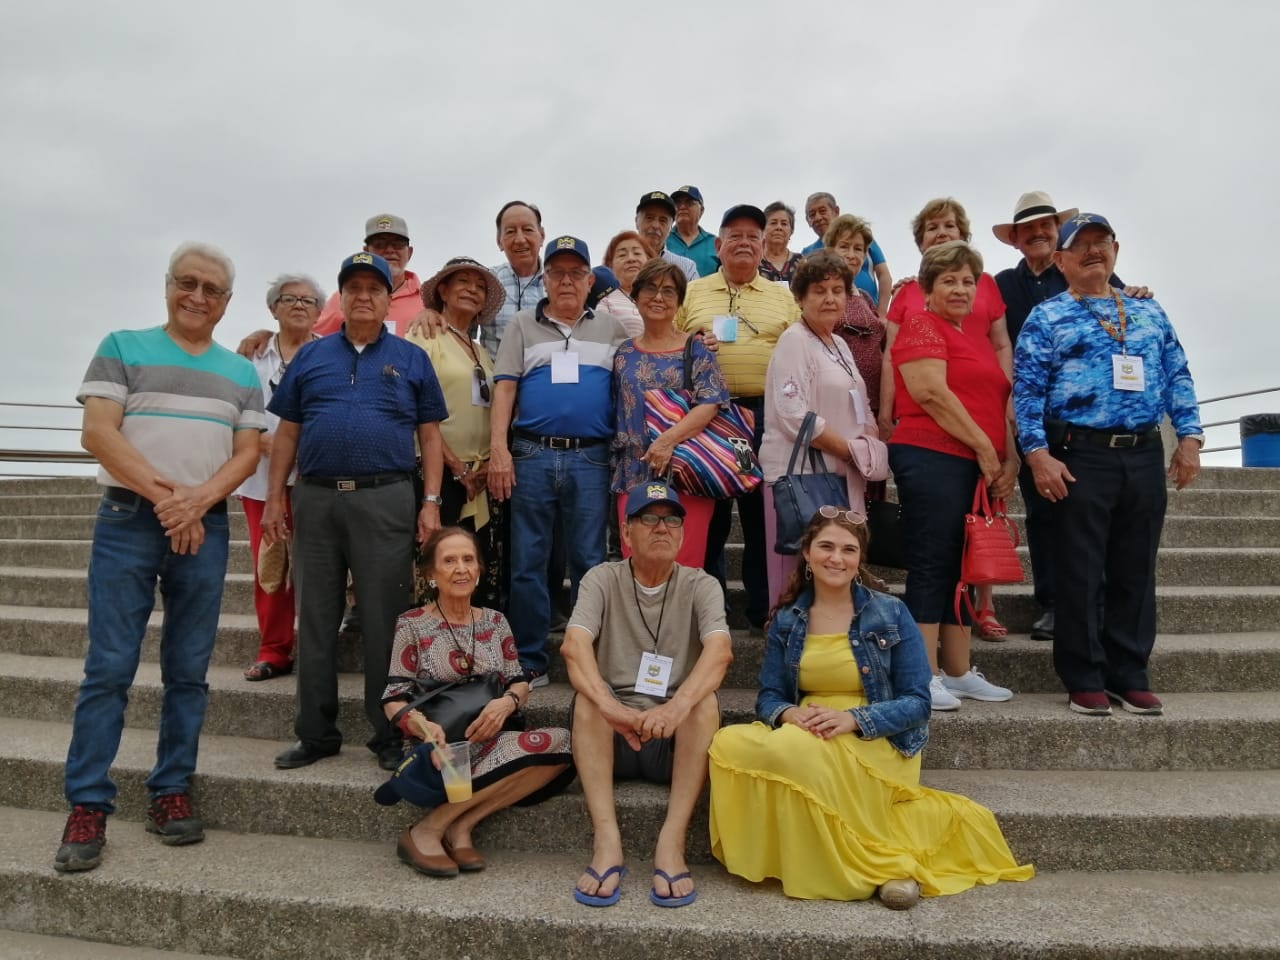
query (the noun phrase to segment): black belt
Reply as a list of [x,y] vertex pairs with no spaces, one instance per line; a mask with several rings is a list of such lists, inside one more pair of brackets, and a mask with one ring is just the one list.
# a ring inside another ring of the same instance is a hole
[[[104,496],[132,508],[137,508],[143,505],[154,509],[153,502],[128,488],[117,486],[109,486],[104,489]],[[227,510],[227,503],[225,499],[210,506],[205,512],[211,514],[225,514]]]
[[345,492],[388,485],[410,480],[410,474],[405,472],[390,472],[356,477],[345,477],[341,478],[309,476],[299,477],[298,482],[308,485]]
[[571,450],[596,446],[608,442],[608,438],[580,438],[547,436],[535,434],[521,429],[512,431],[516,437],[537,443],[546,448],[557,450]]
[[1159,442],[1159,429],[1153,425],[1135,428],[1131,430],[1103,429],[1094,429],[1063,422],[1048,422],[1046,426],[1047,438],[1051,444],[1066,447],[1083,445],[1113,449],[1133,449],[1143,447],[1148,442]]

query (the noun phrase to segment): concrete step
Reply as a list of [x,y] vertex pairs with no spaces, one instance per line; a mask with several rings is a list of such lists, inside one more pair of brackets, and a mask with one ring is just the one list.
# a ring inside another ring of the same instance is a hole
[[[1151,664],[1152,685],[1161,692],[1228,691],[1256,691],[1280,689],[1280,634],[1264,631],[1253,633],[1219,634],[1163,634],[1158,637]],[[82,608],[55,608],[0,605],[0,651],[30,656],[81,657],[86,647],[87,612]],[[978,668],[1019,692],[1056,692],[1062,689],[1051,665],[1051,644],[1032,641],[1025,635],[1014,635],[1002,643],[973,640],[973,662]],[[250,615],[224,614],[220,620],[218,638],[211,662],[215,665],[243,668],[254,661],[260,645],[256,619]],[[734,660],[723,686],[755,688],[765,641],[760,632],[733,630]],[[339,644],[340,670],[363,671],[362,647],[354,637]],[[151,617],[142,654],[143,661],[157,662],[162,614],[158,612]],[[564,682],[567,678],[562,659],[552,656],[551,679]],[[549,638],[554,650],[563,638],[558,633]]]
[[85,960],[89,958],[96,960],[236,960],[231,957],[144,948],[136,946],[120,946],[70,937],[57,937],[0,929],[0,960]]
[[[1017,857],[1044,870],[1180,869],[1189,862],[1219,871],[1253,871],[1280,868],[1280,771],[1109,772],[930,769],[921,778],[926,786],[970,796],[994,811]],[[386,778],[363,748],[355,747],[300,771],[275,771],[271,762],[280,745],[267,741],[206,735],[202,740],[199,773],[193,788],[205,825],[239,832],[394,842],[411,813],[405,807],[383,808],[372,802],[372,792]],[[70,729],[65,725],[1,719],[0,805],[63,812],[62,775]],[[486,821],[476,835],[481,848],[547,853],[591,846],[589,816],[578,785],[536,807],[505,812]],[[150,730],[127,730],[111,776],[120,787],[119,818],[142,820],[148,800],[144,781],[155,760],[155,734]],[[616,797],[628,849],[652,850],[666,811],[667,789],[649,783],[619,783]],[[705,795],[698,805],[690,832],[688,856],[699,863],[711,863]]]
[[[91,540],[93,535],[94,517],[91,511],[83,514],[56,515],[0,516],[0,540],[26,539],[75,540]],[[241,512],[230,512],[230,534],[233,541],[248,541],[247,521]]]
[[[1280,620],[1280,586],[1162,586],[1157,587],[1158,629],[1166,633],[1246,632],[1272,629]],[[86,574],[84,570],[9,565],[0,567],[0,605],[78,607],[86,605]],[[1012,632],[1027,633],[1040,612],[1030,585],[999,587],[996,604],[1001,620]],[[224,614],[252,615],[252,576],[247,573],[228,573],[221,608]],[[730,581],[728,595],[729,625],[734,628],[746,628],[744,592],[740,582]],[[892,591],[901,595],[902,584],[893,584]]]
[[[1159,582],[1170,585],[1255,586],[1280,585],[1280,548],[1163,548],[1158,555],[1157,574]],[[82,570],[88,567],[92,542],[88,539],[0,539],[0,566],[38,566]],[[230,546],[228,573],[249,574],[253,570],[248,540],[233,540]],[[741,580],[743,549],[741,544],[728,544],[726,548],[727,575],[732,580]],[[905,571],[889,569],[878,571],[887,582],[903,582]],[[1024,546],[1018,549],[1025,575],[1031,577],[1030,555]]]
[[[1280,769],[1280,700],[1272,693],[1164,693],[1165,717],[1137,717],[1119,712],[1111,718],[1084,717],[1068,712],[1064,693],[1021,694],[1004,704],[966,702],[960,711],[933,715],[924,764],[933,769],[970,768],[1113,770]],[[264,739],[286,744],[293,740],[294,684],[290,679],[253,683],[243,680],[239,667],[210,667],[210,695],[204,730],[209,734]],[[34,657],[0,653],[0,716],[69,724],[83,669],[83,660],[63,657]],[[158,664],[142,663],[131,691],[126,725],[154,729],[158,722],[161,689]],[[355,673],[339,676],[339,724],[353,750],[369,736],[362,702],[363,677]],[[534,691],[526,711],[532,726],[566,724],[572,691],[567,685],[555,683]],[[719,693],[724,724],[754,720],[755,688],[723,688]]]
[[603,911],[580,907],[569,895],[588,850],[533,855],[495,850],[488,870],[444,883],[419,877],[396,860],[391,844],[210,832],[205,844],[166,848],[133,823],[113,822],[103,868],[77,878],[61,878],[48,866],[64,819],[60,814],[0,809],[0,827],[13,841],[0,850],[0,926],[159,948],[260,957],[430,956],[514,960],[695,957],[752,960],[796,955],[797,938],[803,937],[803,957],[819,960],[864,956],[893,960],[938,956],[962,960],[1014,955],[1083,960],[1123,957],[1147,960],[1260,960],[1280,956],[1274,920],[1280,909],[1280,885],[1258,874],[1046,873],[1027,883],[1004,883],[925,901],[908,914],[893,913],[873,902],[860,904],[790,901],[774,883],[749,884],[710,866],[696,870],[700,899],[688,908],[657,913],[648,900],[648,862],[637,852],[619,904]]

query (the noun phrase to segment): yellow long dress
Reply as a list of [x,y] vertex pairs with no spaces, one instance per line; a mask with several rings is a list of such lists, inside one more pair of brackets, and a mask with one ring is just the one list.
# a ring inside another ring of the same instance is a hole
[[[774,729],[757,722],[726,727],[717,732],[710,749],[710,830],[713,853],[730,872],[756,882],[771,877],[779,879],[787,896],[805,899],[852,900],[869,899],[886,880],[914,877],[926,897],[957,893],[976,885],[1032,878],[1033,866],[1017,864],[990,810],[964,797],[919,786],[920,755],[904,758],[886,739],[862,740],[848,733],[826,741],[790,723]],[[800,664],[802,703],[845,709],[867,704],[847,635],[808,635]]]

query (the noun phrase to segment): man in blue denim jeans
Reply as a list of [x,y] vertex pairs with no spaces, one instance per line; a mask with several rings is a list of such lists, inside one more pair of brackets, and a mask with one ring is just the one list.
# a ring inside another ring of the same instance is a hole
[[121,739],[125,710],[159,581],[165,609],[160,651],[163,686],[156,764],[145,781],[151,801],[145,827],[170,846],[202,841],[204,832],[192,809],[189,791],[207,699],[206,673],[215,638],[226,570],[229,540],[226,497],[256,469],[265,422],[262,393],[252,364],[211,341],[213,329],[227,310],[235,269],[226,255],[206,244],[183,244],[172,255],[166,277],[167,323],[162,327],[108,334],[91,362],[76,399],[84,405],[82,444],[99,461],[98,481],[105,489],[96,519],[88,577],[88,646],[65,770],[65,795],[72,808],[53,866],[61,872],[91,870],[101,862],[106,816],[114,811],[115,786],[108,773]]
[[586,310],[585,303],[594,280],[587,245],[580,239],[563,235],[549,242],[543,259],[546,296],[534,309],[518,312],[507,325],[495,363],[495,389],[491,411],[491,450],[488,491],[499,500],[511,500],[511,554],[510,619],[523,669],[532,686],[545,686],[550,608],[546,572],[555,524],[563,524],[571,587],[571,603],[576,602],[578,583],[587,570],[605,560],[605,535],[608,504],[610,442],[614,434],[613,357],[627,334],[613,315]]

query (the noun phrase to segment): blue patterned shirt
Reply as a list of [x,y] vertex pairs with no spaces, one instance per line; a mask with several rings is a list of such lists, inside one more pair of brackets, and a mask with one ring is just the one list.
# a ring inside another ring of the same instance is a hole
[[1038,304],[1030,313],[1017,339],[1014,363],[1014,407],[1022,450],[1028,453],[1047,447],[1045,421],[1061,421],[1092,429],[1132,430],[1158,424],[1167,412],[1179,437],[1201,434],[1198,404],[1185,353],[1164,311],[1154,299],[1142,300],[1121,296],[1127,318],[1125,353],[1142,359],[1145,387],[1141,392],[1114,389],[1112,356],[1121,353],[1120,344],[1101,326],[1098,316],[1117,326],[1117,306],[1112,298],[1087,298],[1080,304],[1067,292]]
[[502,306],[492,320],[480,326],[479,338],[492,358],[496,358],[501,340],[507,324],[517,312],[534,308],[546,296],[541,261],[532,277],[519,278],[508,261],[490,268],[501,283],[506,293],[506,298]]
[[418,424],[443,421],[449,414],[428,356],[420,347],[382,329],[377,339],[358,352],[345,335],[345,322],[337,333],[303,345],[291,361],[269,404],[270,413],[300,425],[297,455],[299,476],[338,478],[415,470],[414,441]]

